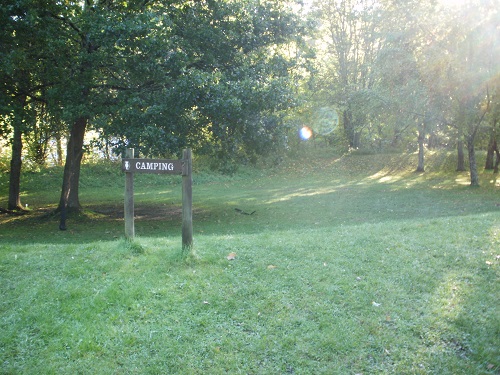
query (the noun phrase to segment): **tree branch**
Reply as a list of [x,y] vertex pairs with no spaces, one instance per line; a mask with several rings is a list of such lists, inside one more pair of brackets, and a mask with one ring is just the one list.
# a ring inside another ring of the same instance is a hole
[[78,36],[79,34],[81,38],[84,38],[84,35],[80,29],[70,20],[63,16],[60,16],[53,13],[49,13],[50,16],[55,19],[61,21],[67,25],[72,29],[78,33]]

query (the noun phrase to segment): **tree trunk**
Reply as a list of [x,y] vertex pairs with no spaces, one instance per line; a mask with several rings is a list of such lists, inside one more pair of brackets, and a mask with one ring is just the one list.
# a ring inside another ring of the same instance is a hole
[[13,128],[12,153],[10,167],[9,187],[8,210],[21,210],[23,209],[20,197],[20,182],[22,163],[22,151],[23,145],[22,141],[23,127],[23,117],[25,113],[26,100],[27,100],[26,96],[22,95],[18,97],[19,102],[17,103],[20,105],[15,107],[15,112],[13,120]]
[[495,157],[495,153],[498,152],[498,148],[496,134],[496,129],[497,121],[498,120],[494,119],[490,134],[490,138],[487,151],[487,155],[485,165],[485,169],[488,170],[494,169],[495,167],[496,162],[494,161]]
[[76,120],[71,129],[70,136],[68,142],[66,160],[64,170],[63,181],[61,195],[58,209],[61,213],[60,229],[66,229],[66,215],[73,211],[79,211],[81,207],[78,194],[80,171],[81,162],[83,155],[83,145],[85,132],[87,124],[87,118],[81,117]]
[[498,144],[495,150],[496,154],[496,161],[494,167],[493,173],[497,173],[499,172],[500,158],[500,152],[498,146]]
[[361,132],[359,131],[354,131],[353,134],[353,138],[352,147],[355,149],[357,149],[361,147]]
[[492,131],[491,135],[490,133],[490,138],[488,146],[487,151],[485,166],[485,170],[492,170],[494,167],[494,158],[495,154],[496,142],[494,131]]
[[496,156],[496,159],[493,165],[493,173],[498,173],[500,162],[500,152],[496,138],[495,138],[493,146],[493,151]]
[[12,156],[10,166],[9,196],[8,201],[8,210],[19,210],[23,209],[20,198],[20,181],[22,162],[22,131],[20,127],[19,121],[15,119],[14,127],[14,131],[12,143]]
[[470,134],[467,138],[467,144],[469,160],[470,178],[470,186],[476,187],[479,186],[479,177],[477,169],[476,159],[475,154],[474,141],[475,137],[471,135]]
[[425,134],[425,130],[419,129],[418,134],[418,161],[417,172],[424,172],[425,168],[424,167],[424,155],[425,147],[424,149]]
[[346,137],[348,141],[349,148],[354,148],[355,146],[354,131],[351,111],[349,109],[345,109],[343,115],[343,122],[344,132]]
[[57,157],[56,162],[58,166],[62,166],[63,164],[63,152],[62,147],[61,136],[60,132],[57,132],[56,135],[56,147]]
[[465,164],[465,158],[463,146],[464,146],[464,143],[461,139],[457,141],[457,167],[456,171],[458,172],[462,172],[466,171]]

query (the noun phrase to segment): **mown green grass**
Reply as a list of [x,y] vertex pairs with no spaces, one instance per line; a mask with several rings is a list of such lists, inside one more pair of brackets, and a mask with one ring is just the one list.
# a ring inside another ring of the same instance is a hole
[[[180,182],[170,178],[142,177],[136,183],[136,240],[123,240],[124,225],[119,213],[122,208],[123,176],[111,168],[101,177],[89,168],[81,195],[87,212],[68,221],[69,231],[57,231],[57,218],[37,215],[38,208],[51,208],[58,191],[35,187],[38,178],[34,174],[23,199],[31,201],[32,215],[10,218],[2,216],[0,239],[0,280],[2,287],[0,306],[0,372],[8,374],[222,374],[497,374],[500,370],[500,314],[499,310],[500,200],[498,183],[490,172],[482,173],[480,189],[468,188],[466,175],[445,171],[453,156],[442,154],[429,155],[426,174],[413,173],[412,155],[349,155],[341,158],[315,154],[273,169],[249,170],[240,176],[224,177],[200,173],[195,175],[194,200],[195,257],[182,258],[180,231]],[[227,260],[229,253],[236,253],[235,260]],[[248,212],[254,215],[239,214],[235,208]]]

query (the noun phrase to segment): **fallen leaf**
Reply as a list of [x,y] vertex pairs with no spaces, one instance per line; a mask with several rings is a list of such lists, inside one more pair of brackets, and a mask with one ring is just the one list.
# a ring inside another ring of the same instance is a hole
[[236,259],[236,254],[235,252],[231,252],[226,258],[228,259],[226,260],[232,260]]
[[267,269],[272,270],[270,269],[274,269],[278,266],[273,265],[269,265],[268,264]]

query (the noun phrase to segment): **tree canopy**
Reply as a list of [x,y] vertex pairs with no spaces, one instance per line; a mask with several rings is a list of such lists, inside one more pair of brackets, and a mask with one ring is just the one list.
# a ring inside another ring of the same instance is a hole
[[270,152],[289,147],[289,136],[302,124],[307,124],[334,147],[345,149],[366,148],[380,150],[385,148],[418,149],[420,170],[424,171],[424,149],[438,145],[457,147],[459,166],[462,145],[467,146],[472,185],[477,185],[474,149],[478,144],[498,153],[498,97],[500,49],[498,0],[469,0],[451,9],[442,1],[345,0],[313,1],[287,0],[115,1],[99,0],[44,2],[29,0],[5,0],[0,6],[0,136],[11,144],[9,209],[22,208],[19,197],[20,173],[24,155],[42,166],[47,157],[49,141],[55,140],[59,149],[66,143],[65,169],[59,209],[79,208],[78,191],[80,165],[85,151],[84,144],[85,134],[92,129],[100,135],[97,145],[120,154],[126,146],[147,157],[178,155],[185,146],[209,157],[214,167],[230,172],[240,163],[254,161]]
[[[67,152],[60,207],[79,208],[78,193],[79,169],[83,153],[84,136],[88,129],[96,129],[118,152],[125,147],[133,147],[146,156],[176,154],[185,146],[209,155],[225,168],[231,168],[231,161],[270,151],[284,138],[282,114],[293,103],[290,84],[291,70],[298,62],[284,47],[291,44],[299,45],[304,31],[301,20],[291,11],[291,3],[283,1],[159,1],[123,2],[92,1],[78,2],[66,1],[44,4],[30,0],[11,0],[1,5],[3,51],[1,57],[3,84],[2,118],[9,129],[19,130],[13,137],[20,140],[22,133],[29,133],[20,123],[36,123],[35,119],[24,121],[30,101],[39,101],[53,123],[65,124],[68,130]],[[20,166],[20,142],[13,151]]]

